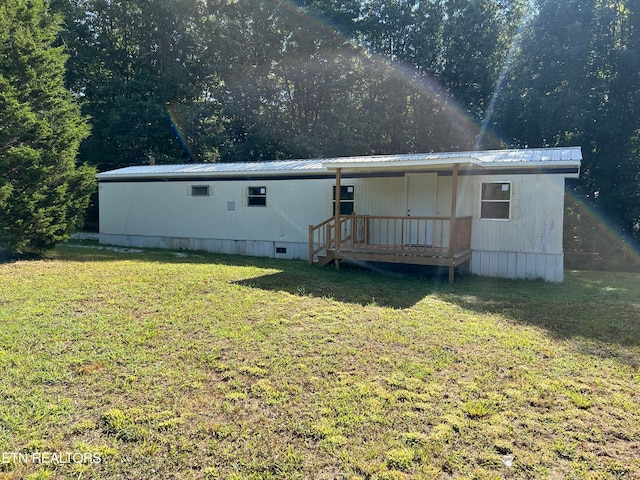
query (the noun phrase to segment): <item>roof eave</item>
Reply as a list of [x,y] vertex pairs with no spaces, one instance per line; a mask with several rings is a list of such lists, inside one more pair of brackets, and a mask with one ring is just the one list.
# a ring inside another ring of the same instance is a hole
[[142,180],[158,178],[179,179],[183,179],[187,180],[195,177],[203,179],[209,177],[213,179],[223,177],[236,177],[241,176],[249,178],[252,176],[291,176],[303,174],[318,175],[329,173],[326,169],[300,169],[298,170],[284,170],[262,171],[258,170],[252,171],[242,170],[244,171],[228,171],[222,172],[218,171],[166,172],[132,173],[117,173],[103,172],[96,175],[96,180],[123,179],[133,180],[138,179]]
[[345,170],[369,171],[374,170],[406,170],[430,168],[444,168],[451,167],[455,164],[467,166],[472,166],[481,165],[480,161],[472,157],[457,157],[455,158],[431,159],[426,160],[420,159],[397,161],[398,160],[388,161],[381,160],[375,161],[363,161],[329,160],[322,163],[323,167],[330,171],[334,171],[339,168]]

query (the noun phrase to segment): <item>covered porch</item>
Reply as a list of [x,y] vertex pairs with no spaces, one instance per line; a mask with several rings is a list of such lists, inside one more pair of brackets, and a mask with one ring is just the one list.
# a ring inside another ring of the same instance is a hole
[[[347,214],[334,207],[334,215],[317,225],[309,225],[309,247],[308,260],[310,264],[326,265],[333,262],[338,269],[342,260],[350,260],[424,265],[448,267],[449,282],[453,284],[456,267],[463,265],[471,260],[471,239],[472,217],[468,215],[457,216],[459,166],[468,159],[457,158],[452,163],[433,165],[402,165],[386,162],[370,164],[341,165],[339,161],[332,162],[335,169],[334,205],[341,205],[341,193],[344,173],[359,171],[366,168],[380,174],[402,167],[405,174],[432,174],[434,168],[442,174],[451,177],[450,215],[412,215],[408,199],[405,215]],[[409,196],[407,180],[405,192],[396,192],[396,194]]]

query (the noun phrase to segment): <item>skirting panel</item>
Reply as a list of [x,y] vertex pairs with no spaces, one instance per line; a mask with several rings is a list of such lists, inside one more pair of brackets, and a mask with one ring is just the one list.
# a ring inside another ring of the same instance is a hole
[[523,279],[541,279],[552,282],[563,282],[564,264],[563,254],[520,253],[512,252],[501,252],[473,250],[471,265],[471,272],[478,275],[496,277]]
[[308,243],[269,241],[232,240],[218,239],[166,237],[131,235],[105,234],[101,232],[99,240],[102,244],[141,248],[154,248],[178,250],[192,250],[218,253],[289,259],[308,259]]

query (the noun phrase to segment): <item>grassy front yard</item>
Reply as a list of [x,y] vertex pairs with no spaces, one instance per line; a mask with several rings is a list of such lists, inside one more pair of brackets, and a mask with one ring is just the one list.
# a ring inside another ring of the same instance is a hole
[[[477,479],[640,478],[640,274],[569,272],[563,285],[466,277],[449,286],[446,281],[307,267],[303,262],[151,251],[128,252],[64,245],[44,260],[0,264],[0,478],[209,478],[386,479],[473,478]],[[63,461],[46,461],[58,451]]]

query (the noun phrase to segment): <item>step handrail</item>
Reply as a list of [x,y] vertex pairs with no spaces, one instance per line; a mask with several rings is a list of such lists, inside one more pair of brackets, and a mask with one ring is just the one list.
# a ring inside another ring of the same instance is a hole
[[335,217],[331,217],[316,225],[309,225],[309,264],[312,265],[316,256],[329,249],[335,244]]

